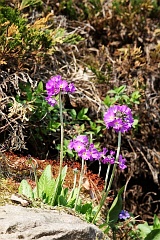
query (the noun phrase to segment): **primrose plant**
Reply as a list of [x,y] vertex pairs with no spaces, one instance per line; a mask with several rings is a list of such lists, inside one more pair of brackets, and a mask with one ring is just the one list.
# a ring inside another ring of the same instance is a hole
[[59,177],[61,174],[63,162],[63,142],[64,138],[63,133],[64,133],[63,124],[63,117],[62,100],[62,94],[69,93],[74,93],[76,89],[75,90],[74,84],[70,83],[68,85],[68,83],[65,79],[64,81],[60,75],[59,75],[52,77],[46,84],[47,97],[45,98],[49,105],[51,105],[53,108],[57,103],[56,97],[59,96],[59,103],[60,115],[61,133],[61,139],[60,162]]
[[[45,203],[47,203],[51,205],[55,205],[59,203],[63,205],[67,205],[66,197],[68,190],[67,188],[65,189],[62,187],[65,176],[66,176],[67,166],[63,167],[63,149],[64,141],[63,143],[64,138],[63,135],[64,131],[63,126],[63,115],[62,96],[63,94],[74,93],[76,89],[75,90],[74,84],[70,83],[69,83],[65,80],[63,80],[61,76],[59,75],[52,77],[46,84],[46,89],[47,95],[45,99],[48,103],[49,105],[53,107],[59,103],[60,120],[61,132],[60,156],[60,162],[58,178],[56,180],[52,179],[51,165],[47,166],[43,173],[38,181],[36,173],[34,167],[34,171],[36,186],[36,188],[32,191],[31,187],[27,182],[26,180],[22,180],[22,181],[19,188],[19,193],[21,193],[25,195],[30,198],[34,198],[34,199],[38,198],[42,199]],[[74,195],[73,194],[67,199],[74,200],[70,198]]]
[[[121,135],[124,134],[131,129],[134,121],[131,110],[127,105],[114,105],[108,108],[108,109],[104,114],[104,122],[107,129],[113,128],[118,135],[118,142],[117,151],[109,150],[106,147],[101,150],[97,149],[91,139],[86,135],[81,135],[77,136],[68,143],[68,148],[77,154],[78,158],[82,159],[81,169],[78,188],[76,188],[76,170],[75,173],[73,188],[69,196],[68,195],[68,189],[62,187],[67,170],[67,166],[63,167],[63,152],[64,138],[63,134],[64,130],[63,125],[63,115],[62,94],[73,94],[76,90],[74,85],[61,78],[60,74],[51,78],[46,84],[46,91],[47,93],[46,100],[50,106],[54,107],[59,102],[59,106],[61,130],[60,159],[59,174],[56,180],[52,179],[51,166],[47,166],[40,178],[38,182],[36,178],[36,189],[32,192],[31,188],[25,180],[20,184],[19,192],[32,198],[36,198],[37,196],[42,199],[46,203],[52,205],[61,205],[68,206],[79,212],[87,214],[87,220],[91,222],[96,223],[111,188],[117,167],[123,170],[127,167],[126,160],[120,153],[121,143]],[[91,203],[81,204],[80,195],[84,172],[85,161],[95,161],[99,160],[99,175],[101,171],[101,163],[108,165],[107,168],[103,192],[99,204],[93,209]],[[119,191],[117,196],[113,202],[111,207],[108,212],[105,224],[112,228],[119,218],[126,213],[122,208],[122,203],[121,194],[123,193],[124,187],[122,187]]]
[[[105,112],[104,117],[104,121],[107,129],[109,128],[113,128],[118,134],[118,146],[117,151],[115,157],[115,151],[111,150],[109,152],[107,148],[103,148],[102,152],[97,150],[93,143],[89,143],[87,136],[83,135],[77,136],[75,139],[71,140],[68,147],[73,150],[77,152],[78,156],[82,159],[82,162],[80,178],[78,192],[75,204],[75,209],[78,202],[79,194],[81,186],[83,175],[84,161],[93,161],[98,160],[101,164],[101,162],[104,164],[108,164],[105,181],[103,194],[97,210],[95,214],[94,215],[93,220],[94,224],[100,211],[103,206],[106,199],[111,188],[117,165],[119,166],[119,168],[123,170],[127,167],[126,163],[126,159],[120,154],[121,140],[121,134],[126,132],[130,130],[133,124],[134,120],[131,111],[131,109],[125,105],[119,106],[121,105],[114,105],[109,108],[107,112]],[[111,166],[112,164],[113,166],[111,173],[112,174],[110,174]],[[110,175],[110,179],[109,178],[109,173]]]

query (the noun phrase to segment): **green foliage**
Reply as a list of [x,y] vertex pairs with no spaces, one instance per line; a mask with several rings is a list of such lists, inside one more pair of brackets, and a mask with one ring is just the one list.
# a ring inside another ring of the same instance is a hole
[[[35,24],[31,25],[27,25],[27,21],[28,20],[23,17],[21,17],[21,15],[20,11],[16,9],[12,9],[11,7],[0,7],[0,22],[2,26],[1,31],[1,37],[0,39],[2,44],[1,47],[1,51],[3,55],[3,57],[7,57],[12,51],[18,54],[17,57],[19,57],[29,51],[31,50],[30,55],[32,51],[39,50],[48,51],[48,48],[52,46],[52,38],[50,32],[52,31],[50,30],[47,31],[44,27],[44,29],[40,31],[38,30]],[[4,56],[5,52],[7,52],[7,56]]]
[[[36,187],[32,190],[31,186],[30,185],[27,181],[23,179],[20,184],[19,189],[19,193],[22,194],[28,198],[35,201],[39,199],[44,203],[53,206],[63,206],[71,208],[74,208],[74,206],[77,194],[77,188],[72,189],[71,193],[69,194],[68,188],[64,188],[63,185],[66,176],[67,170],[67,164],[62,170],[60,178],[59,175],[55,180],[52,176],[52,172],[51,165],[47,165],[38,181],[37,183],[36,181]],[[91,222],[95,213],[95,209],[92,207],[92,203],[85,203],[83,204],[80,200],[79,202],[76,209],[78,213],[83,215],[88,222]]]
[[25,9],[25,8],[37,5],[41,5],[44,3],[40,0],[22,0],[22,1],[19,8],[21,10]]
[[50,54],[54,53],[56,44],[78,44],[83,38],[79,35],[75,33],[69,33],[63,28],[53,28],[54,19],[52,13],[50,13],[46,16],[34,21],[35,22],[27,24],[27,19],[21,14],[20,10],[21,10],[29,6],[33,6],[36,4],[42,4],[42,1],[36,0],[24,0],[21,4],[19,9],[13,9],[10,7],[0,6],[0,23],[1,27],[0,32],[0,40],[1,44],[0,51],[0,55],[3,60],[1,64],[7,64],[9,58],[14,54],[14,58],[18,59],[23,57],[27,55],[27,59],[31,55],[44,57],[46,54]]
[[97,209],[97,206],[95,207],[94,208],[91,202],[89,203],[83,203],[85,204],[80,203],[79,206],[78,204],[76,210],[81,214],[85,215],[85,220],[88,222],[92,222],[93,219]]
[[[23,18],[22,19],[20,12],[16,9],[12,9],[14,8],[8,7],[0,6],[0,24],[2,24],[1,33],[2,34],[7,27],[6,26],[6,25],[8,26],[12,26],[10,25],[14,24],[19,28],[20,32],[24,31],[25,29],[25,25],[27,20]],[[5,22],[6,24],[4,24]]]
[[[32,137],[32,134],[36,140],[37,139],[43,141],[46,135],[46,137],[52,132],[56,132],[60,125],[59,120],[59,116],[58,107],[51,107],[46,101],[44,95],[45,91],[44,90],[43,82],[39,82],[37,87],[34,89],[32,88],[30,83],[23,83],[19,85],[20,91],[20,95],[16,95],[16,100],[19,104],[20,102],[24,108],[28,107],[29,110],[26,112],[25,117],[27,120],[29,128],[29,131]],[[35,127],[36,124],[36,129]]]
[[31,199],[35,198],[34,197],[34,195],[31,187],[29,183],[28,185],[28,183],[24,178],[21,182],[20,186],[19,187],[19,193],[26,196],[27,197]]
[[[66,139],[64,139],[63,151],[63,155],[66,156],[66,155],[70,157],[69,158],[73,159],[71,158],[75,157],[75,155],[72,150],[71,151],[68,147],[68,143],[69,145],[70,140]],[[57,150],[60,150],[60,145],[59,143],[56,147]]]
[[96,76],[99,82],[106,82],[108,80],[106,76],[102,73],[102,70],[101,72],[98,68],[97,70],[98,67],[97,66],[93,67],[95,66],[88,66],[90,70],[91,68],[91,70]]
[[75,6],[73,2],[73,0],[67,0],[69,1],[62,0],[60,4],[60,9],[62,9],[62,11],[65,15],[69,16],[70,19],[77,19],[77,14]]
[[89,108],[83,108],[77,113],[75,109],[70,109],[68,112],[72,119],[70,122],[70,124],[73,124],[73,127],[77,125],[79,125],[78,130],[78,134],[85,134],[83,133],[89,134],[93,134],[93,138],[98,136],[102,136],[102,131],[104,128],[104,124],[102,120],[92,120],[88,115]]
[[122,196],[121,196],[124,190],[124,185],[118,192],[118,193],[111,206],[109,210],[107,215],[106,222],[100,226],[102,228],[107,227],[104,230],[105,233],[108,233],[109,229],[111,228],[113,232],[116,230],[116,224],[118,220],[119,214],[122,209]]
[[158,4],[158,0],[154,0],[152,1],[153,7],[153,8],[150,15],[151,18],[156,18],[154,17],[159,18],[160,16],[160,5]]
[[19,11],[11,8],[12,7],[4,7],[0,6],[0,23],[1,27],[0,32],[1,52],[4,53],[9,50],[10,51],[14,50],[15,52],[15,48],[19,46],[19,47],[22,46],[22,36],[23,34],[26,30],[26,19],[22,18]]
[[34,199],[40,198],[44,203],[51,205],[67,205],[67,188],[63,188],[63,183],[65,179],[67,170],[67,166],[66,166],[62,169],[62,173],[60,181],[58,176],[57,179],[53,179],[52,174],[51,165],[48,165],[44,170],[36,185],[36,187],[32,190],[31,186],[30,185],[26,180],[22,180],[22,181],[19,187],[19,193],[24,195],[29,198]]
[[[153,6],[152,5],[151,1],[137,0],[132,0],[128,3],[127,1],[121,0],[114,0],[113,3],[113,8],[117,14],[125,14],[124,10],[127,9],[128,5],[130,7],[133,13],[142,13],[142,11],[146,10],[150,12]],[[143,10],[142,8],[143,6]]]
[[137,226],[139,234],[140,237],[145,240],[159,240],[160,238],[160,221],[156,215],[154,215],[153,224],[154,225],[148,225],[148,223],[146,222],[142,224],[140,224]]
[[140,102],[139,100],[141,96],[138,90],[134,91],[129,97],[126,93],[125,95],[126,86],[124,85],[123,85],[119,87],[115,87],[113,90],[109,90],[107,93],[112,95],[114,97],[109,97],[111,96],[107,95],[104,100],[105,106],[106,104],[109,108],[112,104],[113,105],[116,103],[123,104],[121,105],[126,104],[131,108],[132,108],[134,104],[139,104]]
[[113,0],[113,6],[112,6],[114,22],[115,23],[117,28],[121,29],[124,28],[127,35],[125,35],[129,38],[133,40],[138,40],[137,37],[144,38],[145,38],[145,34],[147,33],[146,27],[147,23],[147,17],[149,17],[154,6],[153,5],[153,1],[147,0],[133,0],[129,1],[119,0]]
[[97,14],[101,11],[102,7],[101,2],[100,0],[92,0],[79,2],[75,0],[71,0],[67,1],[63,0],[61,1],[60,2],[60,10],[61,10],[63,14],[67,15],[70,19],[75,20],[91,19]]
[[[53,178],[52,180],[52,176],[51,165],[48,165],[43,172],[38,182],[38,187],[37,185],[35,189],[34,190],[34,198],[36,198],[40,197],[45,202],[50,203],[51,201],[52,194],[55,186],[55,182]],[[37,192],[38,190],[38,194]]]
[[124,190],[124,185],[118,192],[118,193],[111,206],[108,212],[107,217],[107,221],[109,226],[113,229],[114,229],[115,224],[118,220],[119,214],[122,209],[122,196],[121,196]]

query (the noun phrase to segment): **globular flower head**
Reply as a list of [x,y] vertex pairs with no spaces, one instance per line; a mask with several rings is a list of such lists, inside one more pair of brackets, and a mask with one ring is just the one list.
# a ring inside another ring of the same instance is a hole
[[122,210],[119,214],[119,219],[126,220],[128,218],[130,218],[130,215],[128,211],[124,210]]
[[116,132],[120,132],[119,131],[123,133],[127,131],[132,127],[134,120],[132,115],[131,110],[128,106],[124,105],[114,105],[109,108],[107,112],[105,112],[104,117],[104,121],[107,128],[108,128],[112,127]]
[[57,103],[53,104],[53,99],[51,102],[51,99],[52,97],[57,95],[61,92],[66,93],[71,93],[75,92],[75,89],[74,84],[70,83],[68,84],[66,80],[63,80],[61,76],[59,75],[51,77],[46,84],[46,88],[47,94],[48,96],[46,98],[47,102],[52,106],[56,104]]

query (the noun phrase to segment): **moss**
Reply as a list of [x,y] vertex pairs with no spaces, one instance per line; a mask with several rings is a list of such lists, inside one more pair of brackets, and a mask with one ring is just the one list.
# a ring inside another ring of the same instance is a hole
[[12,194],[17,192],[17,188],[18,188],[12,180],[3,178],[4,177],[0,176],[0,194],[1,192],[0,197],[0,206],[11,203],[11,202],[10,198]]

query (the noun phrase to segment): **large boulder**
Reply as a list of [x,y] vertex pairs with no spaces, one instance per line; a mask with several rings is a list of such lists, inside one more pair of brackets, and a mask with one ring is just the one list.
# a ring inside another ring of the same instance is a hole
[[28,208],[20,206],[10,205],[0,206],[0,240],[11,240],[24,239],[28,240],[32,239],[49,240],[94,240],[98,240],[103,239],[103,235],[101,231],[93,224],[89,224],[77,217],[66,213],[62,211],[41,209],[39,208]]

